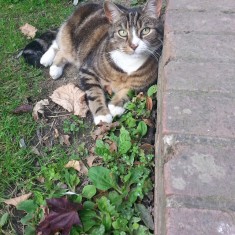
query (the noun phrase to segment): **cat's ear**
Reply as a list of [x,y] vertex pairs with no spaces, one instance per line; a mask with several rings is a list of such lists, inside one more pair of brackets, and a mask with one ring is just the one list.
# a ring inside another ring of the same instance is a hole
[[123,14],[124,14],[123,11],[122,11],[113,3],[109,1],[105,1],[104,4],[104,10],[105,14],[108,19],[110,23],[113,23],[120,19]]
[[159,18],[159,17],[161,13],[162,4],[162,0],[148,0],[143,9],[143,11],[147,16],[155,18]]

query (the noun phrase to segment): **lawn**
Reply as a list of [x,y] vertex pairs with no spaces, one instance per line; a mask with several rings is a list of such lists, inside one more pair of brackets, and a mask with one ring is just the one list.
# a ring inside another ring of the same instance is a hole
[[[82,222],[82,227],[77,223],[70,234],[152,234],[153,186],[152,182],[154,162],[154,124],[156,104],[155,96],[156,90],[155,86],[150,89],[147,94],[130,94],[131,102],[126,106],[127,112],[112,125],[97,127],[93,125],[90,117],[82,119],[71,114],[51,103],[45,115],[38,123],[33,118],[31,112],[18,115],[12,112],[22,104],[34,104],[38,101],[48,97],[48,93],[53,85],[48,89],[48,71],[44,69],[38,69],[28,66],[21,58],[16,58],[20,51],[31,40],[22,35],[18,28],[26,23],[33,25],[38,29],[38,35],[48,29],[58,27],[70,14],[74,8],[71,1],[63,0],[0,0],[0,30],[1,34],[0,41],[0,148],[0,234],[34,234],[39,223],[44,217],[44,212],[46,205],[46,199],[59,198],[56,204],[63,203],[67,208],[71,206],[75,208],[79,207],[78,213]],[[3,201],[21,196],[30,193],[30,198],[16,206],[8,205]],[[64,166],[70,161],[76,161],[80,168],[76,169]],[[68,135],[70,139],[69,144],[61,142],[61,138]],[[73,208],[69,213],[75,213]]]

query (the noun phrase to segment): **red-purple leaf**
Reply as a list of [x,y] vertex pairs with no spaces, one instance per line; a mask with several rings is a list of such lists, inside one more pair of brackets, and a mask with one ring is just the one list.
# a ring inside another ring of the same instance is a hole
[[44,219],[39,225],[37,229],[37,233],[39,234],[46,235],[50,235],[59,232],[63,235],[69,235],[71,229],[73,225],[78,225],[82,226],[81,221],[80,219],[77,211],[82,209],[82,205],[77,203],[73,203],[67,200],[68,199],[64,197],[62,198],[54,198],[46,200],[47,201],[47,205],[49,209],[49,214],[46,215]]
[[15,114],[20,114],[24,113],[31,112],[33,109],[32,105],[27,104],[23,104],[25,105],[22,105],[18,107],[14,110],[11,112]]

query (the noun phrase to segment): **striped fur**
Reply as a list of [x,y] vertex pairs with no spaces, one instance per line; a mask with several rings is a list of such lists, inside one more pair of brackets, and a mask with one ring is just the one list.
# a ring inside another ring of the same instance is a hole
[[[56,40],[51,47],[43,56],[41,60],[44,65],[51,65],[50,72],[52,78],[57,79],[62,73],[64,67],[67,63],[71,63],[77,66],[78,70],[78,83],[80,88],[86,92],[88,103],[96,125],[101,121],[108,122],[112,122],[112,116],[120,115],[124,112],[123,105],[128,99],[127,94],[130,89],[139,90],[145,89],[157,81],[158,61],[161,52],[162,44],[162,24],[160,19],[159,0],[149,0],[143,8],[136,8],[128,9],[122,6],[106,1],[103,7],[97,4],[91,3],[85,4],[79,7],[73,14],[61,27],[58,33]],[[108,85],[115,94],[112,99],[109,105],[107,106],[103,88]]]

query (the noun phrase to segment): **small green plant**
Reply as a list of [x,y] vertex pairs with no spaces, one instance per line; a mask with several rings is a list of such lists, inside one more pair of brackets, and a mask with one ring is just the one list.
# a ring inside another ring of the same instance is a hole
[[63,129],[64,133],[68,134],[77,132],[86,127],[85,126],[85,125],[83,120],[80,120],[77,116],[73,116],[71,117],[73,118],[64,120],[63,127]]

